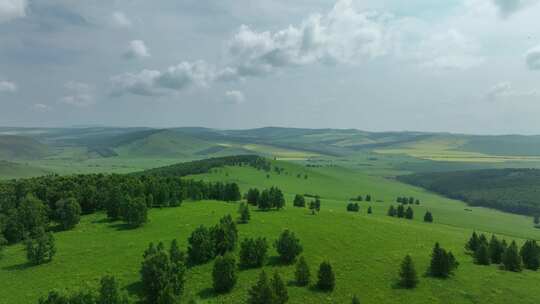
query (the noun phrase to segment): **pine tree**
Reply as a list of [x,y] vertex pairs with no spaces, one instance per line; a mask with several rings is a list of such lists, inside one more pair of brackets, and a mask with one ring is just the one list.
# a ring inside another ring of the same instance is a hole
[[297,194],[294,199],[293,204],[296,207],[305,207],[306,205],[305,199],[304,196]]
[[507,249],[506,249],[503,255],[502,261],[504,269],[510,271],[516,272],[520,272],[522,269],[522,261],[520,256],[518,252],[517,245],[513,240],[511,244]]
[[229,252],[224,256],[218,256],[215,261],[212,274],[214,291],[218,293],[225,293],[230,291],[235,285],[237,281],[236,262],[233,256]]
[[310,280],[310,270],[308,265],[303,256],[301,256],[298,261],[296,265],[295,276],[296,282],[298,286],[306,286],[309,284]]
[[455,259],[452,253],[447,251],[440,247],[439,243],[436,243],[433,249],[431,259],[429,270],[429,274],[434,277],[446,278],[453,274],[453,271],[458,267],[459,263]]
[[372,208],[370,205],[367,210],[368,215],[369,214],[372,214]]
[[389,208],[389,209],[387,213],[388,216],[395,217],[396,215],[396,211],[394,206],[392,204]]
[[186,262],[186,256],[184,252],[179,249],[178,243],[176,239],[173,239],[169,251],[169,256],[172,262],[176,264],[180,263],[185,264]]
[[354,295],[351,301],[351,304],[360,304],[360,302],[359,298],[355,295]]
[[412,288],[416,287],[418,283],[418,279],[414,264],[410,255],[407,255],[402,262],[399,274],[400,279],[399,283],[402,287],[411,289]]
[[477,249],[479,245],[480,241],[476,232],[474,231],[471,237],[467,243],[465,247],[468,251],[473,252],[475,252]]
[[191,235],[188,240],[188,253],[189,261],[194,264],[202,264],[212,259],[216,254],[215,244],[212,235],[211,231],[207,228],[202,225],[194,231]]
[[414,213],[413,209],[409,206],[406,211],[405,214],[405,218],[408,219],[413,219],[414,215]]
[[255,188],[252,188],[248,190],[247,195],[246,194],[247,203],[255,206],[258,205],[259,197],[260,199],[260,194],[259,190]]
[[488,247],[491,262],[494,264],[500,264],[502,260],[502,257],[505,249],[504,249],[502,244],[497,238],[494,234],[490,240]]
[[529,240],[525,242],[520,251],[520,255],[523,262],[524,268],[536,271],[540,268],[540,248],[537,243],[533,240]]
[[331,264],[327,261],[323,261],[320,265],[318,273],[318,277],[317,286],[320,290],[325,291],[330,291],[334,290],[335,286],[335,275],[332,268]]
[[399,218],[403,218],[405,216],[405,212],[404,205],[399,205],[397,208],[397,217]]
[[475,263],[481,265],[490,265],[490,256],[489,252],[488,245],[481,243],[478,247],[474,254]]
[[250,219],[250,212],[248,204],[242,203],[239,206],[239,211],[238,209],[239,216],[239,220],[238,218],[239,223],[244,224],[248,223]]
[[426,211],[425,215],[424,216],[424,222],[432,223],[433,221],[433,217],[431,212],[430,211]]
[[256,283],[248,292],[248,304],[274,304],[275,298],[267,276],[263,269],[263,271],[260,274],[258,279]]
[[299,240],[294,233],[288,230],[284,230],[276,241],[274,246],[279,254],[281,262],[285,264],[289,264],[295,261],[296,257],[304,250]]
[[272,290],[272,292],[274,296],[274,304],[285,304],[288,300],[288,294],[286,286],[281,277],[276,271],[270,281],[270,286]]
[[240,246],[240,265],[245,268],[251,268],[262,267],[266,259],[267,255],[268,246],[267,242],[265,238],[260,238],[254,239],[248,238],[243,240]]
[[238,235],[238,230],[236,224],[230,215],[228,215],[221,218],[219,224],[218,224],[212,228],[211,233],[215,248],[215,255],[223,255],[226,253],[235,249],[237,245]]

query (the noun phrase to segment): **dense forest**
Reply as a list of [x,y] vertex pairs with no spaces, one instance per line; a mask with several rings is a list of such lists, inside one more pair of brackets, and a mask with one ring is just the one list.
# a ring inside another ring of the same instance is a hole
[[[45,231],[55,227],[66,230],[76,226],[81,214],[89,214],[99,211],[105,211],[111,220],[124,220],[127,224],[136,227],[146,222],[146,209],[156,207],[179,206],[183,200],[189,199],[193,200],[212,199],[224,201],[238,201],[241,197],[239,187],[234,183],[210,183],[179,178],[182,176],[206,172],[212,168],[228,165],[247,165],[259,168],[269,168],[268,162],[261,157],[249,156],[241,156],[217,158],[181,164],[129,175],[110,174],[93,174],[66,176],[51,175],[27,179],[13,180],[0,183],[0,238],[12,243],[40,236]],[[55,222],[59,226],[51,226]]]
[[478,170],[434,173],[421,173],[397,177],[399,180],[411,184],[422,187],[454,199],[462,200],[474,206],[479,206],[488,207],[509,212],[527,215],[533,215],[540,214],[540,170],[534,169],[492,169],[488,170]]

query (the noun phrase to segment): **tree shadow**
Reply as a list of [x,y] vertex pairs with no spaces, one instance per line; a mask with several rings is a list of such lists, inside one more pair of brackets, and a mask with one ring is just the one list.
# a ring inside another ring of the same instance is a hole
[[134,230],[138,228],[136,227],[134,227],[126,223],[120,222],[115,222],[117,223],[110,224],[109,227],[118,230],[116,231]]
[[293,262],[289,264],[282,262],[279,256],[272,256],[267,258],[267,262],[266,265],[273,267],[285,267],[290,266],[294,264],[294,262]]
[[213,288],[206,288],[202,290],[197,294],[201,299],[206,300],[217,296]]
[[109,218],[105,217],[106,218],[102,218],[97,220],[93,220],[92,223],[95,224],[100,224],[111,223],[115,221]]
[[311,292],[315,293],[324,294],[330,294],[334,291],[332,290],[323,290],[319,288],[318,288],[317,284],[313,284],[308,287],[308,288]]
[[139,298],[141,298],[143,294],[142,293],[142,287],[143,287],[142,283],[143,282],[137,281],[126,286],[125,288],[129,295],[132,296],[136,296]]
[[27,262],[25,263],[24,263],[13,265],[3,267],[2,269],[8,271],[20,271],[25,270],[34,266],[33,264]]

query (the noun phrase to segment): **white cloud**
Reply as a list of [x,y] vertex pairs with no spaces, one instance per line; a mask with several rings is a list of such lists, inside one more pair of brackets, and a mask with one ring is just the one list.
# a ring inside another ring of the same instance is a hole
[[14,19],[26,16],[27,0],[0,0],[0,23],[10,21]]
[[527,51],[525,56],[527,67],[532,70],[540,70],[540,45],[537,46],[532,48]]
[[503,17],[507,17],[530,5],[538,1],[536,0],[492,0],[494,5],[496,6],[499,11],[499,14]]
[[112,95],[117,96],[128,93],[138,95],[148,96],[163,95],[175,91],[179,91],[193,85],[197,85],[205,87],[215,80],[217,75],[215,68],[202,61],[194,62],[183,62],[177,65],[170,67],[163,71],[149,70],[144,70],[138,73],[126,73],[112,77],[111,81],[113,88]]
[[78,107],[86,107],[95,104],[95,100],[93,94],[93,87],[85,83],[71,81],[67,83],[66,82],[65,87],[69,94],[61,98],[59,102],[62,103]]
[[540,97],[540,91],[536,90],[519,90],[514,88],[510,82],[501,82],[494,85],[486,92],[485,96],[488,100],[493,101],[502,99],[515,98]]
[[44,104],[38,103],[37,104],[33,104],[31,107],[31,109],[37,112],[48,112],[53,109],[49,106]]
[[148,48],[144,42],[145,41],[139,40],[132,40],[129,44],[128,50],[124,53],[124,57],[128,59],[140,58],[149,57],[151,56]]
[[244,102],[245,100],[245,96],[243,92],[238,90],[231,90],[226,92],[225,93],[225,99],[226,103],[233,104],[240,104]]
[[124,13],[120,11],[117,11],[112,14],[112,16],[113,24],[118,27],[123,28],[128,28],[132,26],[132,23],[130,19]]
[[440,69],[454,69],[465,70],[482,64],[484,60],[481,56],[476,55],[479,51],[480,47],[472,40],[456,29],[451,29],[445,32],[433,34],[419,44],[417,56],[419,61],[423,61],[422,66],[424,67]]
[[12,93],[17,91],[18,89],[17,85],[15,83],[8,81],[0,81],[0,93],[5,92]]

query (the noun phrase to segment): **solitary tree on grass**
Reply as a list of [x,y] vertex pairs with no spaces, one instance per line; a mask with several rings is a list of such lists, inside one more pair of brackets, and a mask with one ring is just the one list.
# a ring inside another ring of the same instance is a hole
[[400,270],[399,274],[400,280],[399,279],[399,284],[401,287],[411,289],[415,287],[418,283],[418,279],[414,264],[410,255],[406,255],[403,261],[402,261]]
[[310,270],[308,265],[304,257],[302,256],[301,256],[298,261],[296,265],[295,276],[296,282],[298,286],[306,286],[309,284],[310,280]]
[[323,261],[320,265],[318,273],[318,277],[317,286],[320,290],[325,291],[330,291],[334,290],[335,286],[335,275],[332,268],[331,264],[327,261]]

